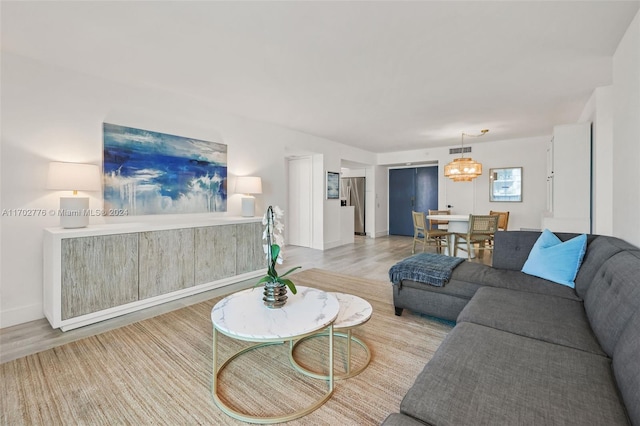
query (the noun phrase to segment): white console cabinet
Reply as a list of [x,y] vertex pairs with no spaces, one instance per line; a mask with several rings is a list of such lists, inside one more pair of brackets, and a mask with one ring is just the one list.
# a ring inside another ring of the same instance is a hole
[[265,274],[266,266],[262,245],[262,225],[258,218],[229,218],[225,217],[188,224],[124,224],[100,225],[77,229],[50,228],[45,230],[44,241],[44,313],[53,327],[65,331],[180,298]]

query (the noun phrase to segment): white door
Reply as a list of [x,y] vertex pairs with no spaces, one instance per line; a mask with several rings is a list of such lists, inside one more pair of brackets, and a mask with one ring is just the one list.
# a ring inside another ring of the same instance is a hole
[[298,157],[288,159],[288,197],[289,201],[288,212],[288,244],[306,247],[311,247],[312,239],[312,164],[311,157]]

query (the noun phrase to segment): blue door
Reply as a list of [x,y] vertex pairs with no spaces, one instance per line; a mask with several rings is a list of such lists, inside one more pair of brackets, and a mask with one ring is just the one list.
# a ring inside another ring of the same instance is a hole
[[438,210],[438,167],[418,167],[416,171],[415,190],[416,188],[416,211],[423,211],[426,213],[430,210]]
[[426,212],[430,209],[438,209],[438,167],[421,167],[417,168],[389,169],[389,234],[396,235],[413,236],[413,223],[411,214],[413,210]]
[[389,234],[394,235],[413,235],[413,225],[411,213],[415,204],[415,180],[416,168],[407,168],[403,169],[389,169]]

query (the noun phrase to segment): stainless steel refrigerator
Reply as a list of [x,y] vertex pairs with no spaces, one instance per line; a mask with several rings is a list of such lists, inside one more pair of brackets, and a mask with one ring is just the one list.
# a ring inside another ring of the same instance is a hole
[[346,201],[346,206],[354,206],[355,210],[354,221],[354,233],[357,235],[366,235],[365,230],[365,177],[349,177],[347,178],[341,178],[340,193],[340,198]]

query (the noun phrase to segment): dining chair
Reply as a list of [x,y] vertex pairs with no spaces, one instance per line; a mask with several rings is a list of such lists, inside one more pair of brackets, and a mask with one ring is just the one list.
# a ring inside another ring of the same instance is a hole
[[462,249],[467,251],[467,258],[471,259],[471,245],[478,243],[478,250],[493,250],[491,243],[494,235],[497,230],[499,216],[495,215],[477,215],[469,214],[469,226],[466,233],[454,233],[454,256],[457,256],[457,249],[462,246]]
[[492,215],[497,215],[499,216],[498,225],[498,230],[502,231],[506,231],[508,226],[509,216],[510,211],[495,211],[491,210],[489,214]]
[[[448,227],[449,221],[445,220],[439,220],[429,219],[429,228],[434,229],[441,229],[446,230]],[[450,210],[432,210],[428,209],[428,215],[449,215],[451,214]]]
[[[500,218],[498,220],[497,230],[500,231],[506,231],[507,229],[509,217],[509,211],[496,211],[490,210],[490,215],[496,215]],[[492,238],[490,242],[491,247],[493,247],[494,243],[494,238]]]
[[448,242],[449,232],[445,230],[435,229],[430,229],[427,225],[426,217],[424,212],[420,212],[412,211],[414,229],[414,233],[412,253],[415,253],[416,243],[421,243],[423,247],[422,250],[424,253],[427,243],[435,243],[437,253],[441,253],[443,246],[449,247]]

